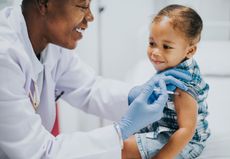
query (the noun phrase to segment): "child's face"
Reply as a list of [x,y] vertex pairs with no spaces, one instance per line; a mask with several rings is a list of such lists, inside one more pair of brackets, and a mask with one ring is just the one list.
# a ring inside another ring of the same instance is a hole
[[177,65],[181,62],[187,57],[188,58],[192,57],[197,47],[189,45],[189,41],[185,39],[185,37],[183,33],[173,28],[168,17],[164,17],[161,21],[152,23],[150,33],[148,51],[147,49],[148,56],[150,60],[154,66],[157,71],[162,71],[169,68],[173,67]]

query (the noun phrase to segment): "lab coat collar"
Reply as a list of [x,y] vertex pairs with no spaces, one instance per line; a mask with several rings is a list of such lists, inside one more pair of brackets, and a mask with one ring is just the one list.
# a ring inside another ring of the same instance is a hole
[[13,9],[13,18],[11,18],[11,25],[17,33],[22,41],[25,49],[25,51],[31,62],[33,71],[32,78],[36,81],[38,77],[39,73],[40,73],[43,71],[44,65],[48,68],[52,69],[59,58],[61,52],[61,48],[58,46],[51,44],[48,45],[43,51],[41,55],[42,63],[37,58],[32,46],[31,42],[29,38],[25,20],[23,14],[22,16],[21,7],[18,6]]
[[10,19],[11,25],[14,29],[20,38],[21,42],[22,41],[25,51],[31,62],[33,71],[32,76],[33,80],[37,81],[38,75],[41,71],[42,73],[43,67],[42,63],[38,60],[34,51],[30,40],[28,34],[26,23],[24,17],[22,13],[21,8],[20,6],[17,6],[13,8],[13,13],[12,11],[13,17]]

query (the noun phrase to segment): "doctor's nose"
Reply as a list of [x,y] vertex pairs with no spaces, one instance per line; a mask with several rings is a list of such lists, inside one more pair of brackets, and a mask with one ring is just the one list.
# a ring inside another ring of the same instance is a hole
[[92,22],[94,19],[94,17],[92,13],[90,8],[89,8],[85,16],[86,21],[88,22]]

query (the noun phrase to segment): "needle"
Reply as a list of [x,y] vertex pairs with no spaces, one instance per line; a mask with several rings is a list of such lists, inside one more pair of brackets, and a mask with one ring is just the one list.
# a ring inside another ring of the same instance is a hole
[[[167,89],[167,93],[169,94],[178,95],[180,94],[178,92],[168,91]],[[160,93],[162,91],[158,88],[154,88],[154,92],[155,91]]]

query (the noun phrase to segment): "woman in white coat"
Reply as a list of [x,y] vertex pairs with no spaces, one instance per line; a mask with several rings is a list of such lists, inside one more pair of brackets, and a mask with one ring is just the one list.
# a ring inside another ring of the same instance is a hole
[[[121,152],[123,141],[135,132],[160,118],[162,114],[163,107],[168,97],[166,91],[165,82],[173,84],[183,89],[187,89],[181,83],[174,78],[163,75],[150,79],[144,86],[134,88],[130,92],[130,87],[121,82],[111,80],[107,80],[96,76],[94,72],[85,64],[84,64],[74,52],[78,42],[82,37],[82,30],[86,30],[88,22],[93,21],[93,16],[89,8],[90,0],[23,0],[21,7],[9,8],[4,9],[0,14],[0,93],[0,159],[25,159],[56,158],[65,159],[73,158],[84,159],[96,159],[121,158]],[[52,136],[50,133],[54,124],[55,116],[55,98],[62,93],[62,98],[73,106],[82,110],[99,116],[105,118],[117,121],[117,124],[94,130],[90,132],[77,132],[70,134],[62,134],[56,137]],[[148,99],[152,92],[156,84],[163,90],[158,98],[152,103],[148,103]],[[177,72],[169,72],[170,75],[179,78],[187,79],[187,77]],[[130,105],[128,110],[128,95],[129,93]],[[124,146],[123,151],[128,151]]]

